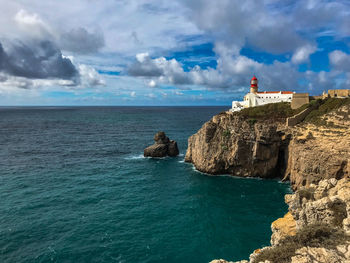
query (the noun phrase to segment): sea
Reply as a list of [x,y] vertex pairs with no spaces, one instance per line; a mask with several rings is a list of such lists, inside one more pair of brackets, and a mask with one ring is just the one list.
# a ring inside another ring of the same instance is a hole
[[[269,245],[272,221],[288,212],[282,196],[291,191],[289,185],[275,180],[247,179],[228,176],[212,176],[198,172],[191,164],[184,162],[188,137],[195,133],[209,118],[228,108],[222,107],[1,107],[0,112],[0,262],[149,262],[180,262],[203,263],[220,258],[231,260],[247,259],[253,250]],[[153,136],[158,131],[165,131],[168,137],[179,142],[180,156],[173,158],[143,158],[143,149],[153,143]]]

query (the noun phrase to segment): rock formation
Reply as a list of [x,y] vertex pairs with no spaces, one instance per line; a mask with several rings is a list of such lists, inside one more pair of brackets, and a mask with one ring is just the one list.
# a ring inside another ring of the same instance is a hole
[[290,180],[293,191],[302,186],[307,186],[320,180],[333,178],[340,179],[350,174],[350,105],[346,105],[322,117],[330,125],[326,127],[303,123],[295,127],[286,127],[280,122],[252,120],[230,113],[224,113],[214,116],[210,121],[206,122],[198,132],[189,138],[185,161],[193,163],[197,170],[210,174],[229,174],[246,177],[281,177],[285,180]]
[[[243,260],[235,263],[264,263],[285,262],[300,263],[313,262],[318,263],[339,262],[350,262],[350,105],[348,104],[321,116],[322,126],[304,122],[294,127],[285,127],[282,123],[251,120],[242,117],[237,114],[225,113],[215,116],[208,122],[194,135],[189,138],[188,147],[185,160],[192,163],[198,170],[211,174],[227,173],[240,176],[255,176],[264,177],[279,176],[285,180],[289,180],[294,193],[285,196],[285,200],[289,207],[288,213],[282,218],[276,220],[272,224],[271,246],[255,250],[250,256],[249,260]],[[210,263],[234,263],[221,259]]]
[[144,149],[144,156],[147,157],[162,157],[169,156],[174,157],[178,155],[179,153],[177,142],[173,140],[169,140],[169,139],[165,134],[165,133],[161,131],[157,133],[156,133],[154,137],[154,139],[155,143],[152,145]]
[[336,111],[327,114],[323,117],[330,125],[327,127],[317,126],[310,124],[302,124],[286,131],[291,134],[291,140],[288,147],[288,153],[287,168],[285,172],[285,179],[289,179],[294,190],[302,186],[306,186],[318,182],[323,179],[327,179],[334,178],[338,180],[350,174],[350,105],[342,107]]
[[211,120],[204,124],[200,130],[189,138],[188,143],[188,149],[184,161],[193,163],[197,170],[211,174],[223,174],[225,173],[240,176],[270,177],[274,175],[277,164],[281,142],[281,134],[277,131],[277,127],[276,123],[261,123],[263,122],[254,123],[242,117],[229,113],[225,113],[213,117]]
[[[302,187],[293,194],[289,194],[285,196],[285,200],[289,207],[289,212],[282,218],[278,219],[272,223],[272,227],[271,247],[267,247],[257,250],[250,255],[250,259],[236,262],[234,263],[271,263],[280,262],[304,263],[313,262],[317,263],[344,262],[350,262],[350,182],[349,178],[344,178],[340,180],[330,179],[321,180],[318,185],[311,184],[309,187]],[[281,251],[285,253],[290,253],[290,259],[287,261],[281,259],[276,261],[276,257]],[[214,260],[210,263],[233,263],[223,260]],[[291,247],[291,241],[295,242]],[[294,241],[292,237],[296,237]]]

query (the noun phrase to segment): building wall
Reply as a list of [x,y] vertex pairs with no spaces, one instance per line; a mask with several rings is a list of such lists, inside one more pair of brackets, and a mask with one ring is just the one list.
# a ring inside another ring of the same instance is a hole
[[305,104],[309,103],[309,94],[307,93],[296,93],[292,95],[294,96],[293,97],[291,103],[291,107],[292,109],[296,109],[304,105]]
[[333,98],[334,97],[350,97],[350,89],[338,89],[334,90],[328,90],[328,92],[329,96]]
[[252,106],[258,106],[267,104],[272,103],[287,102],[291,102],[293,94],[289,94],[273,93],[260,93],[256,95],[255,101],[255,105]]

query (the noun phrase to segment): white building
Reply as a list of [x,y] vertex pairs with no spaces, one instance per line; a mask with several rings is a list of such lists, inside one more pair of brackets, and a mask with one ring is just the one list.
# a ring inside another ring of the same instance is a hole
[[251,80],[250,92],[245,95],[243,101],[233,101],[231,111],[239,111],[244,108],[259,106],[271,103],[287,102],[291,102],[293,97],[294,92],[288,91],[267,91],[259,92],[258,89],[258,81],[256,77],[254,76]]

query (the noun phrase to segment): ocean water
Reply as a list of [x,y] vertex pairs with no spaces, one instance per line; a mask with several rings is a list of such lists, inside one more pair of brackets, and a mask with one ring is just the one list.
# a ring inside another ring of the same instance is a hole
[[[197,131],[203,123],[225,108],[218,107],[67,107],[45,107],[41,108],[0,108],[0,262],[197,262],[208,262],[216,257],[234,260],[245,259],[255,249],[269,244],[271,222],[288,211],[283,201],[283,195],[290,191],[288,185],[273,180],[244,179],[225,176],[210,176],[197,172],[192,165],[183,162],[188,137]],[[143,149],[153,143],[153,136],[159,130],[164,130],[170,138],[178,141],[181,155],[175,158],[154,159],[142,157]]]

